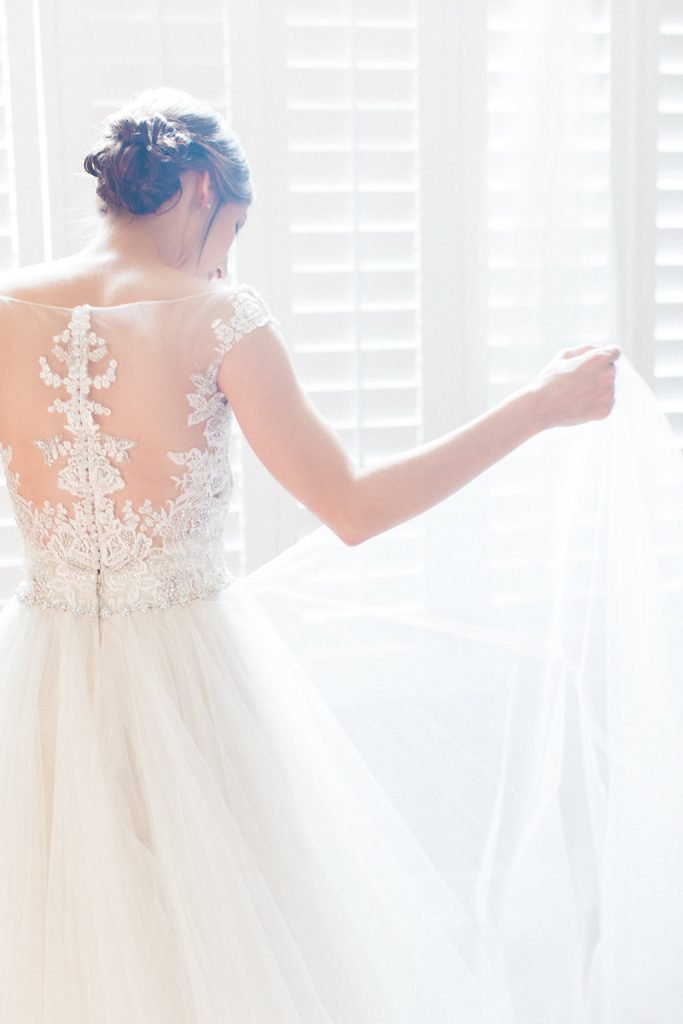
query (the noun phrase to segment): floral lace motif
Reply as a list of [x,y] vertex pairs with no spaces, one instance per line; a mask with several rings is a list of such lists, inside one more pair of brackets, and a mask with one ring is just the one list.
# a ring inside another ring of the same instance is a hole
[[48,466],[65,459],[58,473],[58,486],[75,497],[70,510],[62,502],[37,505],[20,494],[20,474],[11,470],[13,447],[0,444],[0,452],[14,512],[24,540],[24,577],[15,592],[18,599],[33,605],[98,617],[171,606],[215,594],[234,579],[226,563],[223,532],[234,481],[229,456],[231,409],[216,381],[222,358],[236,340],[262,324],[276,322],[255,290],[243,284],[232,298],[234,313],[228,321],[218,317],[212,323],[217,355],[205,371],[190,374],[194,390],[187,395],[189,406],[188,425],[204,423],[205,447],[166,452],[169,459],[184,471],[172,477],[179,494],[156,509],[148,498],[137,508],[127,499],[118,517],[112,494],[126,485],[118,466],[130,460],[137,441],[105,433],[94,417],[111,415],[111,409],[90,395],[109,388],[116,378],[117,361],[112,358],[92,377],[89,364],[100,363],[107,355],[107,343],[92,330],[88,306],[75,307],[66,330],[53,339],[52,355],[66,368],[62,374],[51,367],[45,355],[40,356],[40,377],[48,388],[65,387],[69,399],[56,398],[47,410],[65,414],[64,430],[46,438],[33,439]]

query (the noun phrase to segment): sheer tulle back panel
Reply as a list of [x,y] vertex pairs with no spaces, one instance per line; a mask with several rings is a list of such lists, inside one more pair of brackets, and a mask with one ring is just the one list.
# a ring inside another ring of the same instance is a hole
[[[38,506],[63,504],[72,516],[89,480],[93,485],[104,464],[112,475],[105,487],[117,518],[123,518],[127,508],[163,513],[183,488],[217,446],[227,449],[230,416],[228,402],[216,386],[216,372],[227,346],[220,343],[220,324],[229,324],[235,315],[235,303],[221,293],[165,301],[136,303],[108,308],[81,306],[73,310],[11,300],[0,302],[0,444],[11,451],[11,471],[16,475],[20,496]],[[207,497],[215,497],[230,486],[229,469],[223,461],[221,470],[214,464],[213,475],[202,474]]]

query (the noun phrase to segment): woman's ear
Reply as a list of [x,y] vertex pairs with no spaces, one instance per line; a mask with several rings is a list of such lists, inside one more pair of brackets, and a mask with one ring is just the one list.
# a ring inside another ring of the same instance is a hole
[[203,170],[198,172],[197,187],[197,197],[201,207],[207,207],[210,202],[211,179],[209,170]]

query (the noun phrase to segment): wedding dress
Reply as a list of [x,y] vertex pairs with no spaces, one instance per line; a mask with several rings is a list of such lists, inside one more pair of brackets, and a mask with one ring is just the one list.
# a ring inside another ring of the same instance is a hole
[[679,675],[683,660],[683,474],[673,437],[649,390],[622,356],[614,411],[607,421],[543,433],[429,513],[351,549],[322,526],[260,569],[239,579],[228,571],[222,536],[233,483],[229,452],[232,409],[216,383],[221,361],[272,315],[256,291],[244,285],[180,299],[67,309],[7,298],[0,300],[0,444],[9,498],[24,542],[24,577],[0,615],[0,1023],[25,1024],[677,1024],[683,1017],[683,724]]

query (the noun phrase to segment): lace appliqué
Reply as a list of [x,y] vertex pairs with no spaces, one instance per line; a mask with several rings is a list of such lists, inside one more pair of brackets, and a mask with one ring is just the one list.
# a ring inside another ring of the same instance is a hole
[[66,330],[54,338],[53,354],[66,368],[64,375],[53,370],[45,356],[40,356],[40,377],[49,388],[65,387],[69,399],[56,398],[48,410],[65,414],[65,429],[49,437],[33,439],[49,467],[61,459],[67,460],[58,473],[58,486],[74,496],[73,509],[46,501],[40,507],[21,495],[19,473],[11,472],[12,447],[0,444],[0,450],[9,493],[24,541],[26,577],[15,591],[18,598],[33,605],[101,617],[180,604],[216,593],[234,579],[226,563],[223,532],[234,481],[229,456],[231,409],[216,380],[222,359],[236,339],[273,319],[260,297],[248,286],[241,286],[233,300],[234,313],[228,322],[220,318],[213,320],[217,357],[205,371],[190,375],[194,390],[187,395],[190,408],[187,425],[204,423],[205,448],[166,452],[169,459],[185,471],[172,477],[179,495],[156,509],[148,498],[136,510],[128,499],[118,517],[111,494],[126,485],[117,465],[129,461],[137,441],[104,433],[94,415],[109,416],[112,410],[90,396],[92,391],[107,389],[116,379],[117,360],[110,358],[104,370],[90,377],[89,366],[106,358],[107,344],[91,330],[88,307],[76,307]]

